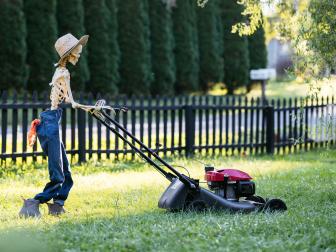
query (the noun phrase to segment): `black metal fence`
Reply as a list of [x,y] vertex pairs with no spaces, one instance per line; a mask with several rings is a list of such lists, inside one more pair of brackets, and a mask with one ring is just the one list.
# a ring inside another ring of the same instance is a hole
[[[335,145],[336,135],[336,110],[334,97],[329,97],[310,99],[281,99],[265,101],[243,97],[203,96],[179,96],[177,97],[135,97],[128,99],[124,97],[106,98],[108,104],[129,107],[129,112],[115,115],[116,119],[152,149],[164,156],[201,154],[248,155],[268,153],[273,154],[282,154],[319,147]],[[72,109],[69,105],[62,105],[63,109],[61,128],[61,137],[72,161],[84,161],[88,159],[112,159],[129,158],[133,159],[137,156],[129,147],[84,111]],[[7,161],[39,161],[46,158],[38,144],[31,148],[27,147],[27,135],[32,119],[38,118],[39,113],[50,106],[48,94],[39,95],[35,92],[29,99],[27,94],[19,99],[16,94],[9,95],[4,91],[1,96],[0,108],[1,122],[1,149],[0,158],[3,163]],[[81,103],[94,104],[95,100],[92,95],[79,98]]]

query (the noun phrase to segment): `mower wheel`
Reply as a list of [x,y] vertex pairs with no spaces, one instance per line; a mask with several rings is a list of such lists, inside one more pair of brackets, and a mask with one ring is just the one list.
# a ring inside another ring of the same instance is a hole
[[250,201],[256,202],[257,203],[264,204],[266,203],[265,199],[260,196],[254,195],[253,196],[249,196],[245,198],[245,200]]
[[200,200],[196,200],[191,202],[190,202],[187,207],[187,209],[188,211],[201,212],[205,210],[206,210],[207,206],[206,208],[206,203],[204,201]]
[[265,204],[263,208],[263,211],[266,212],[285,211],[287,210],[287,206],[286,206],[285,202],[279,199],[269,199]]

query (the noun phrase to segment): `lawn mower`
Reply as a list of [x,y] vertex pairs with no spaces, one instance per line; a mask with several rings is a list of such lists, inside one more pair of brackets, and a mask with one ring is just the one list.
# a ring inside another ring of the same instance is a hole
[[[279,199],[265,199],[259,196],[255,195],[255,184],[247,173],[233,169],[226,169],[216,170],[211,166],[205,166],[205,179],[209,189],[208,190],[200,186],[200,180],[192,178],[180,172],[159,156],[157,152],[149,148],[126,129],[108,113],[106,108],[110,106],[104,106],[105,102],[101,100],[96,103],[101,104],[96,108],[87,110],[89,113],[121,139],[126,142],[129,146],[168,180],[170,184],[164,192],[158,202],[158,207],[172,211],[190,210],[203,211],[208,209],[219,210],[225,210],[231,212],[239,212],[246,213],[260,211],[285,211],[287,208],[285,203]],[[117,113],[121,111],[126,112],[128,108],[122,107],[112,109]]]

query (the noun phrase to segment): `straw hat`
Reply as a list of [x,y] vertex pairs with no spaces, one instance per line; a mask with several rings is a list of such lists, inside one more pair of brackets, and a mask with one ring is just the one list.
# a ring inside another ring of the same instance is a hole
[[69,33],[61,37],[57,40],[55,44],[55,48],[60,57],[60,59],[57,65],[66,57],[70,54],[75,47],[79,45],[85,46],[88,40],[89,36],[87,35],[82,36],[79,40],[71,34]]

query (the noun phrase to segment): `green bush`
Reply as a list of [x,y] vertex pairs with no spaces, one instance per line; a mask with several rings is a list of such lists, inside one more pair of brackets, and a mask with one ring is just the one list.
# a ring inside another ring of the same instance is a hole
[[25,87],[26,77],[27,77],[26,58],[26,43],[25,39],[26,35],[26,27],[23,9],[23,0],[2,0],[0,3],[0,58],[1,65],[0,70],[0,89],[7,89],[11,87],[14,88],[21,89]]
[[232,94],[237,87],[244,86],[248,84],[249,76],[249,65],[248,42],[247,37],[243,36],[240,36],[236,33],[232,33],[232,26],[237,23],[243,20],[241,13],[244,7],[242,5],[238,4],[236,0],[226,0],[222,2],[222,12],[224,44],[224,82],[228,89],[228,93]]
[[[70,0],[72,1],[64,0],[58,0],[57,7],[58,36],[62,36],[68,33],[70,33],[79,38],[85,34],[84,21],[84,15],[83,0]],[[71,87],[78,91],[85,89],[85,85],[89,79],[89,71],[87,59],[87,49],[85,48],[82,53],[79,61],[75,67],[69,64],[71,75]]]
[[149,0],[150,27],[151,37],[151,50],[152,70],[154,74],[154,80],[151,86],[151,92],[153,95],[160,94],[166,94],[166,95],[174,93],[174,85],[176,78],[175,74],[175,70],[174,45],[174,40],[172,28],[171,10],[167,8],[165,4],[161,1],[155,0]]
[[118,89],[117,85],[118,79],[115,73],[115,62],[113,62],[114,58],[112,57],[113,51],[110,33],[111,33],[111,14],[106,4],[105,0],[97,0],[93,1],[89,0],[84,0],[85,22],[86,33],[90,34],[90,38],[87,46],[89,57],[88,55],[88,60],[90,72],[90,82],[86,87],[87,91],[90,91],[94,93],[103,92],[106,94],[114,95],[118,93]]
[[118,39],[121,52],[120,71],[121,78],[120,89],[123,93],[130,95],[137,94],[150,94],[150,85],[153,79],[151,68],[150,43],[150,33],[148,9],[148,4],[147,0],[122,0],[118,2],[118,22],[119,30]]
[[24,0],[24,7],[26,19],[27,31],[27,62],[29,66],[28,90],[48,90],[49,86],[54,70],[53,64],[57,62],[56,52],[53,46],[57,38],[56,11],[56,0],[40,1],[42,0]]
[[203,8],[198,8],[197,12],[198,26],[199,51],[200,55],[200,86],[203,91],[207,91],[209,87],[209,83],[214,83],[223,81],[223,73],[224,63],[223,58],[222,27],[222,23],[219,6],[221,0],[212,0]]
[[176,91],[179,93],[184,93],[192,91],[198,90],[199,60],[198,42],[197,33],[196,1],[192,0],[176,0],[177,7],[173,9],[173,18],[175,42],[176,47],[175,50],[176,68],[177,66],[176,77]]

